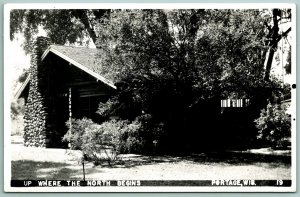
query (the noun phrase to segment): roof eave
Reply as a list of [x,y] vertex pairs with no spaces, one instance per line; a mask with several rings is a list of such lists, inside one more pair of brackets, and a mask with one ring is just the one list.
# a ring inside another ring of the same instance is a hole
[[84,71],[107,85],[114,89],[117,89],[117,87],[112,83],[108,80],[102,76],[98,74],[84,66],[73,59],[65,55],[57,50],[53,49],[54,48],[49,47],[44,53],[41,58],[42,62],[44,60],[47,55],[48,55],[50,51],[65,60],[72,64],[78,68]]
[[30,80],[30,74],[29,74],[24,82],[18,91],[15,95],[14,97],[15,99],[19,99],[24,90],[28,84]]

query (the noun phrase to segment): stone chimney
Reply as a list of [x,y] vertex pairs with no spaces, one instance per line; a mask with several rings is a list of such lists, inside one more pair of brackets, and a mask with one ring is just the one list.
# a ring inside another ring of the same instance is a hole
[[45,73],[41,72],[45,69],[42,68],[41,56],[48,47],[50,42],[48,38],[44,37],[38,37],[34,43],[34,49],[31,58],[30,77],[29,92],[27,102],[25,106],[24,123],[25,121],[24,134],[24,145],[27,146],[42,147],[46,147],[47,128],[46,123],[47,125],[47,109],[45,100],[45,96],[43,88],[44,78]]

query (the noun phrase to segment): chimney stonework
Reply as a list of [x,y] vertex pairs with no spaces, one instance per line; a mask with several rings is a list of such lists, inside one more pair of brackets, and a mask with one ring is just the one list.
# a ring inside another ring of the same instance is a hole
[[45,98],[45,88],[43,88],[45,81],[45,73],[43,73],[44,68],[42,67],[41,57],[44,52],[48,47],[50,43],[48,38],[44,37],[38,37],[34,44],[34,50],[31,56],[31,62],[30,73],[31,77],[29,87],[29,93],[26,105],[25,106],[25,111],[24,120],[25,124],[24,131],[24,145],[34,147],[47,147],[47,132],[48,134],[47,127],[47,108]]

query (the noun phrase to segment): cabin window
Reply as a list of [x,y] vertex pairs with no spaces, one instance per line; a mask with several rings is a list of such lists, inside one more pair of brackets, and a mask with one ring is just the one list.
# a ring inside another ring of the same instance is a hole
[[221,100],[221,108],[232,107],[245,107],[249,106],[250,102],[250,99],[225,99]]

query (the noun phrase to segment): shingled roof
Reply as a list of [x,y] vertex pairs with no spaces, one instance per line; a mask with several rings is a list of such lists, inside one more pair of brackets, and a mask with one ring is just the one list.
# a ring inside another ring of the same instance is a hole
[[[72,64],[82,70],[114,89],[116,89],[116,87],[113,83],[102,76],[98,73],[96,71],[97,66],[100,66],[97,64],[97,60],[96,58],[100,51],[97,49],[81,47],[66,46],[60,45],[50,45],[47,50],[46,50],[42,56],[42,61],[46,58],[49,53],[53,53],[58,56]],[[30,75],[29,75],[24,83],[19,90],[15,96],[17,98],[19,98],[21,94],[29,82],[30,80]]]
[[50,45],[50,46],[45,52],[42,56],[42,60],[46,57],[49,52],[51,52],[66,60],[67,61],[82,70],[93,76],[104,83],[115,89],[117,89],[116,88],[112,82],[108,80],[103,77],[98,73],[95,71],[98,66],[96,57],[97,57],[98,52],[99,54],[101,50],[82,47],[63,46],[61,45]]
[[45,52],[42,57],[42,61],[48,53],[50,51],[56,50],[57,51],[63,54],[71,59],[88,68],[93,71],[97,63],[96,58],[96,56],[99,51],[99,50],[94,48],[78,47],[69,46],[57,45],[50,45],[50,47]]

